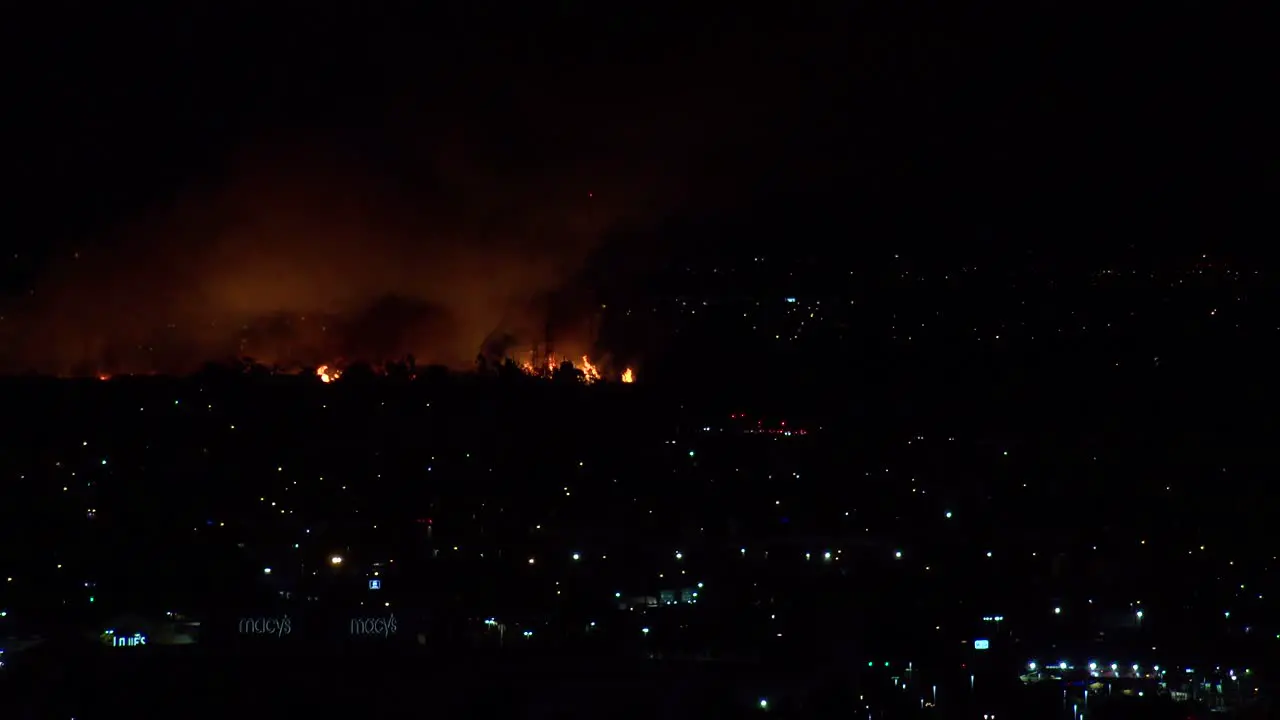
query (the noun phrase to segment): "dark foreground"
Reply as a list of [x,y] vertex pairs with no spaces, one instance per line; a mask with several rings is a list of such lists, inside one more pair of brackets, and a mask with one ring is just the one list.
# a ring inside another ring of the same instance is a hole
[[[656,660],[626,660],[574,657],[473,656],[466,659],[403,655],[232,656],[189,648],[156,648],[155,652],[50,654],[0,677],[0,718],[199,718],[354,717],[703,718],[764,717],[976,718],[981,717],[1064,718],[1086,709],[1076,698],[1064,702],[1060,684],[1025,686],[993,671],[976,678],[973,692],[955,688],[910,687],[853,667]],[[1118,690],[1113,697],[1096,697],[1087,705],[1089,717],[1160,718],[1199,718],[1211,715],[1194,703],[1172,703],[1167,698],[1122,696]],[[1258,700],[1241,710],[1212,717],[1270,717],[1266,701]]]

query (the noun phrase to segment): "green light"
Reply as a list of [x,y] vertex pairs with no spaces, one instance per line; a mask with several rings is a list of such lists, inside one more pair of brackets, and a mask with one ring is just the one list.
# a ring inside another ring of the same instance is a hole
[[874,664],[873,661],[868,661],[868,667],[873,667]]
[[89,598],[89,602],[92,603],[96,602],[95,601],[95,597],[94,596],[90,596]]

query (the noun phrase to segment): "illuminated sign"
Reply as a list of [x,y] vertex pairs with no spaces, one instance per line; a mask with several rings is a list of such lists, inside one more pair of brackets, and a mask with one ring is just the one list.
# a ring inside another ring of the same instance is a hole
[[381,579],[369,579],[368,584],[369,590],[379,590],[381,587]]
[[288,614],[278,618],[261,617],[257,618],[241,618],[238,627],[240,634],[249,635],[263,635],[281,637],[292,633],[292,623]]
[[108,630],[103,633],[102,637],[105,643],[112,647],[132,647],[145,646],[147,643],[147,637],[141,633],[135,633],[130,636],[117,635],[115,630]]
[[978,639],[974,641],[974,650],[985,650],[989,649],[989,640],[985,639]]
[[351,636],[377,636],[388,637],[397,633],[397,622],[394,614],[387,617],[377,617],[351,618],[349,628]]
[[246,640],[250,636],[258,636],[271,644],[310,637],[312,633],[318,633],[317,640],[327,637],[337,640],[393,640],[407,636],[411,639],[416,632],[410,619],[410,625],[405,625],[406,619],[399,614],[382,609],[381,614],[372,614],[368,616],[353,616],[349,614],[321,617],[298,616],[287,614],[242,617],[238,619],[238,635]]

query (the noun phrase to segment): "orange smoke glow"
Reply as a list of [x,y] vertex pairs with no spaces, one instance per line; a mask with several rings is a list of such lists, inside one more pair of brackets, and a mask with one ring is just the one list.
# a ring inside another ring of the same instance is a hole
[[[277,368],[317,367],[337,356],[374,364],[413,355],[417,363],[467,370],[489,337],[505,333],[526,337],[541,335],[548,323],[545,297],[571,297],[584,283],[582,268],[610,230],[638,212],[653,212],[646,186],[586,205],[572,186],[576,178],[511,177],[467,156],[439,168],[442,188],[459,187],[465,202],[434,186],[408,191],[383,174],[380,166],[336,153],[323,138],[294,147],[246,152],[230,161],[221,183],[194,184],[174,201],[128,225],[104,230],[89,239],[85,254],[49,261],[31,295],[0,306],[0,372],[27,370],[81,376],[196,372],[205,362],[247,358]],[[573,302],[561,300],[558,323],[573,324]]]

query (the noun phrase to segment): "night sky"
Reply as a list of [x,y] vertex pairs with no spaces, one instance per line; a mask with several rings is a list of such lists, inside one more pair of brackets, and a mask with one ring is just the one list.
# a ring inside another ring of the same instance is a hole
[[[538,326],[540,298],[603,281],[582,276],[600,250],[629,267],[661,267],[669,255],[663,229],[689,220],[740,228],[764,208],[803,227],[839,227],[842,241],[800,242],[805,252],[873,259],[899,249],[922,256],[1033,251],[1262,253],[1275,221],[1265,209],[1277,186],[1263,19],[1189,2],[1086,18],[1069,6],[887,9],[890,4],[810,3],[725,12],[568,3],[522,10],[475,2],[409,10],[411,3],[279,3],[250,13],[237,4],[107,5],[40,4],[14,13],[5,32],[10,52],[4,145],[10,192],[2,217],[6,253],[0,265],[5,365],[60,371],[148,342],[159,327],[186,337],[182,364],[222,354],[235,328],[271,316],[363,318],[395,295],[410,326],[379,351],[416,350],[431,360],[463,366],[495,330]],[[708,232],[707,254],[753,240],[735,234]],[[298,345],[326,343],[298,330]]]

